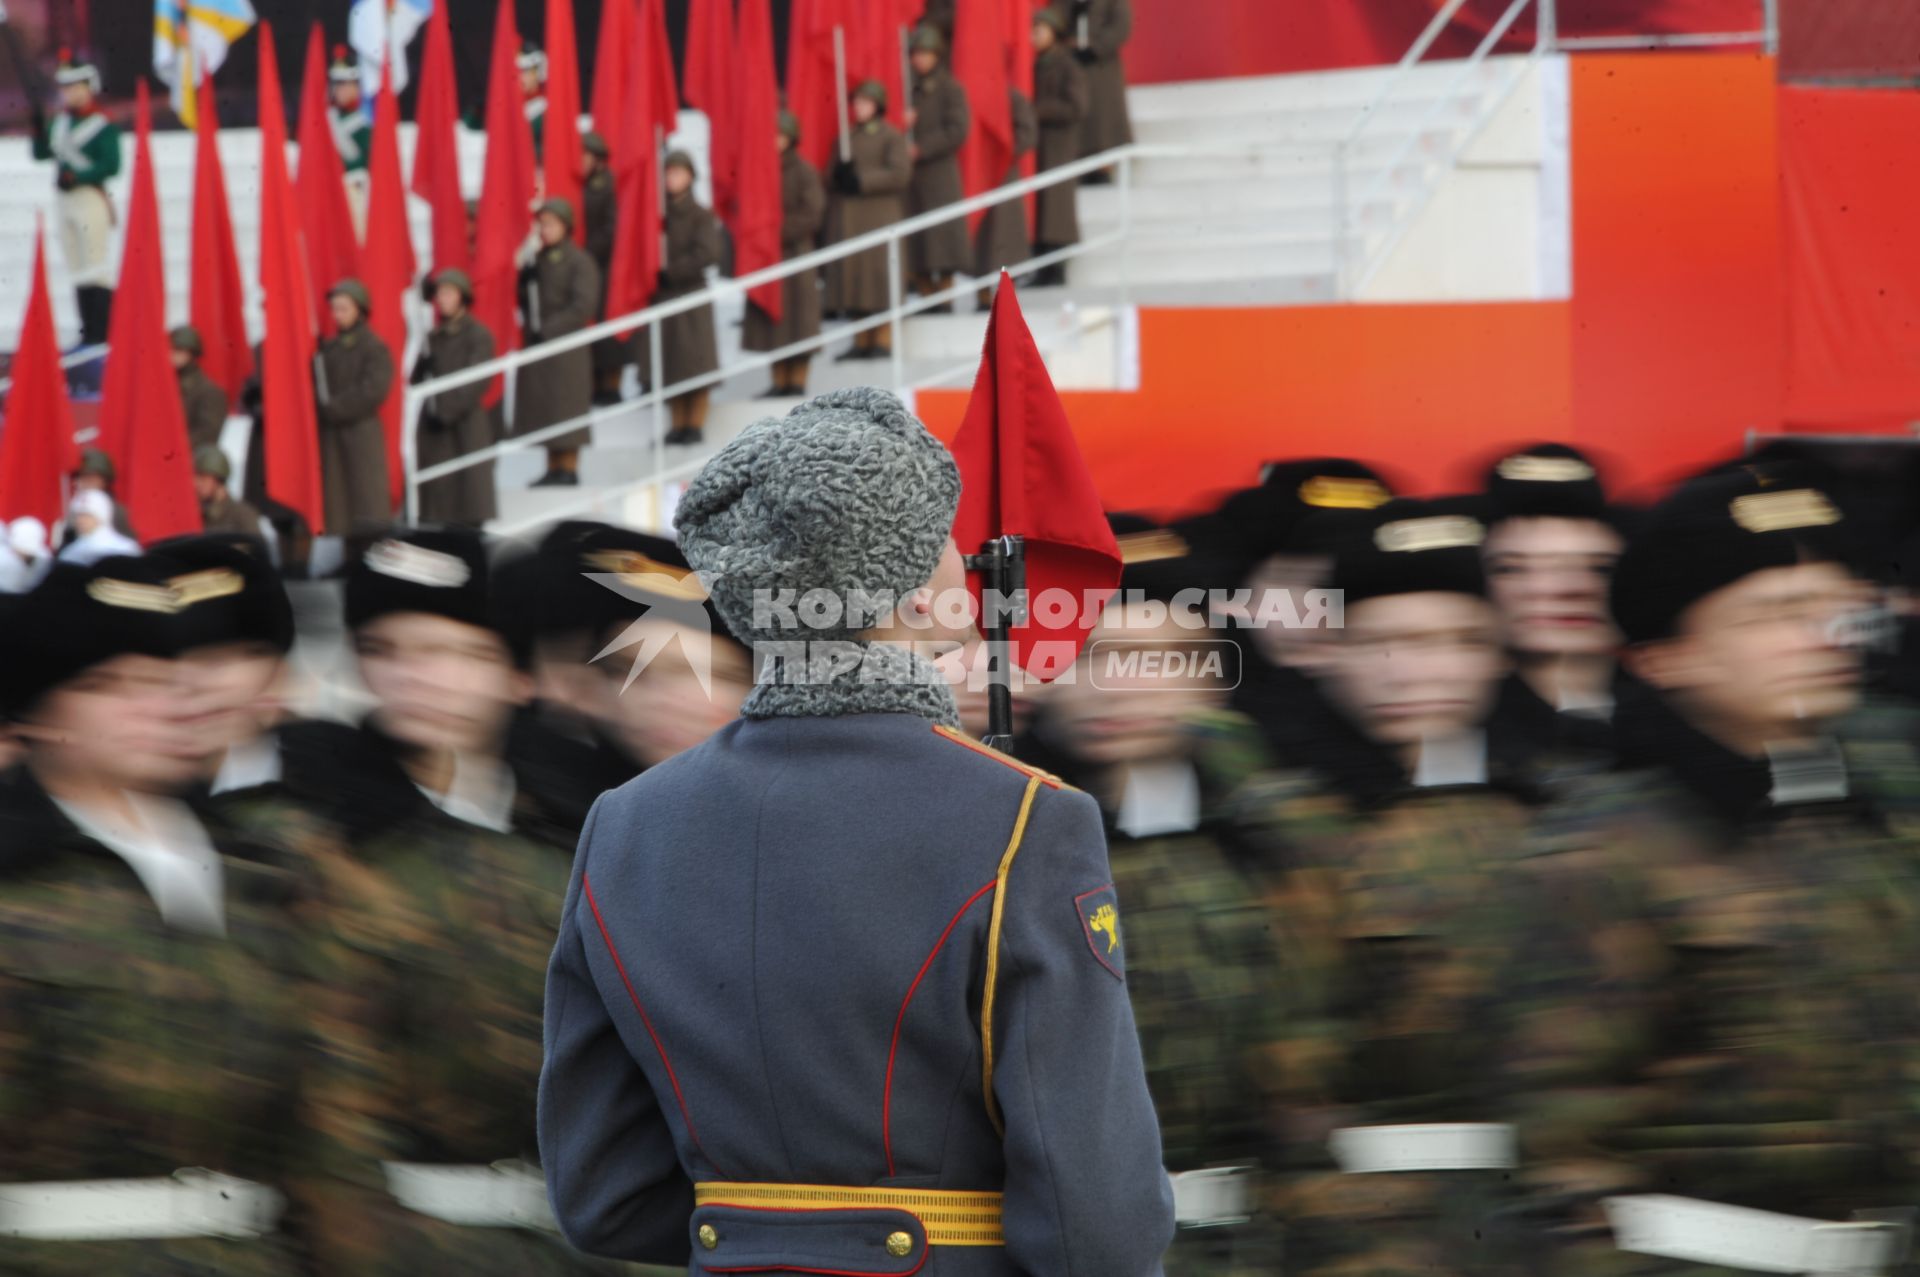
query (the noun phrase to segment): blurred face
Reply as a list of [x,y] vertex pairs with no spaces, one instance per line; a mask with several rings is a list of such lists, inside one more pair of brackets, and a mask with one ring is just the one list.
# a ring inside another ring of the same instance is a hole
[[[670,620],[647,617],[635,623],[640,643],[658,647],[631,685],[623,687],[633,665],[627,649],[612,654],[589,668],[605,685],[610,708],[608,730],[630,756],[648,768],[697,745],[737,717],[752,684],[751,662],[746,652],[737,645]],[[704,647],[709,655],[709,688],[703,688],[686,646]]]
[[257,643],[234,643],[201,647],[187,654],[179,663],[183,715],[190,732],[207,757],[217,760],[226,750],[254,738],[270,728],[279,718],[283,707],[281,677],[284,666],[278,651],[269,645]]
[[1682,615],[1679,635],[1632,650],[1633,671],[1671,696],[1691,720],[1726,739],[1760,743],[1807,734],[1856,705],[1861,672],[1859,655],[1837,643],[1836,622],[1856,607],[1858,596],[1852,576],[1835,564],[1813,563],[1756,572],[1696,602]]
[[376,714],[380,726],[399,741],[417,748],[480,753],[495,753],[513,709],[531,695],[530,679],[514,667],[506,643],[491,630],[424,613],[393,613],[364,624],[353,636],[363,682],[378,703]]
[[68,111],[81,112],[91,108],[94,101],[94,93],[88,84],[69,84],[61,87],[60,94],[63,105]]
[[180,673],[176,661],[126,654],[91,667],[44,697],[18,729],[36,766],[137,792],[162,793],[177,791],[196,777],[205,751],[187,717]]
[[915,50],[910,56],[911,65],[915,74],[921,76],[930,75],[939,64],[939,54],[926,50]]
[[332,85],[330,94],[333,104],[339,111],[348,112],[355,110],[360,106],[361,98],[360,90],[357,84],[343,83]]
[[106,481],[103,477],[93,474],[78,474],[72,477],[72,488],[74,492],[97,490],[106,491],[108,486]]
[[1491,595],[1500,613],[1509,649],[1524,656],[1607,655],[1615,650],[1621,640],[1608,612],[1609,581],[1624,544],[1616,531],[1598,521],[1560,518],[1515,518],[1502,521],[1490,531],[1482,551]]
[[[1330,556],[1276,554],[1257,564],[1246,580],[1256,616],[1267,591],[1281,591],[1291,596],[1296,611],[1304,615],[1308,607],[1304,591],[1325,588],[1332,567]],[[1334,631],[1324,626],[1292,627],[1277,623],[1258,625],[1249,631],[1254,647],[1269,664],[1311,670],[1322,664],[1329,646],[1336,636]]]
[[1053,28],[1045,23],[1036,23],[1033,28],[1032,35],[1032,44],[1036,53],[1043,53],[1051,49],[1056,44],[1057,38]]
[[436,287],[433,298],[434,311],[443,319],[451,318],[464,310],[466,303],[464,295],[459,288],[451,284],[441,284]]
[[[1217,705],[1224,694],[1217,678],[1194,672],[1154,673],[1133,656],[1179,652],[1199,655],[1211,650],[1201,645],[1211,632],[1184,628],[1169,618],[1156,626],[1142,626],[1139,607],[1108,606],[1073,671],[1047,688],[1042,726],[1048,741],[1078,760],[1096,767],[1185,757],[1188,747],[1184,721],[1196,712]],[[1195,663],[1183,662],[1189,672]]]
[[335,295],[329,299],[330,312],[336,326],[342,330],[350,329],[360,321],[361,313],[357,304],[345,296]]
[[196,474],[194,478],[195,491],[200,502],[204,504],[215,500],[224,495],[226,488],[225,482],[215,476],[207,474]]
[[876,104],[870,99],[863,95],[855,97],[852,101],[851,112],[854,121],[858,124],[864,124],[872,120],[876,117],[878,109]]
[[785,132],[777,132],[776,137],[776,142],[777,150],[783,154],[787,151],[791,149],[791,140]]
[[543,84],[539,71],[535,69],[526,69],[519,72],[520,83],[524,95],[531,97],[538,97],[543,91]]
[[172,364],[176,371],[182,370],[192,362],[192,357],[188,352],[172,347],[170,354]]
[[1322,671],[1331,697],[1370,738],[1388,746],[1413,746],[1425,740],[1454,737],[1480,726],[1490,712],[1499,681],[1507,671],[1496,612],[1490,603],[1470,595],[1438,591],[1367,599],[1344,607],[1345,626]]
[[568,238],[569,232],[565,223],[557,215],[550,213],[540,213],[536,220],[537,232],[542,243],[549,247],[556,246]]
[[[964,730],[977,737],[985,736],[989,729],[989,691],[992,675],[987,644],[984,639],[977,638],[937,659],[936,663],[947,676],[957,704]],[[1032,719],[1037,697],[1044,686],[1015,666],[1011,672],[1012,727],[1016,735],[1024,733]]]
[[669,195],[676,197],[686,194],[693,186],[693,173],[678,165],[666,168],[665,177],[665,184]]
[[87,536],[101,527],[101,521],[90,513],[77,513],[72,516],[72,524],[77,536]]

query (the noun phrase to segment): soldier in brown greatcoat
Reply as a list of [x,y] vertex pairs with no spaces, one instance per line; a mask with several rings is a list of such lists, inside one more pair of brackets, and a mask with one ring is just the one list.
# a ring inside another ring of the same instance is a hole
[[207,533],[233,533],[256,537],[262,536],[262,515],[249,503],[232,495],[230,491],[231,465],[224,452],[217,445],[203,445],[196,448],[193,456],[194,484],[203,519],[203,531]]
[[[1088,110],[1089,92],[1085,72],[1064,44],[1067,20],[1058,9],[1045,9],[1036,16],[1033,37],[1035,51],[1035,112],[1039,123],[1038,170],[1042,172],[1072,162],[1080,156],[1080,125]],[[1077,192],[1073,183],[1058,183],[1038,193],[1035,238],[1037,256],[1078,242]],[[1066,273],[1063,262],[1037,271],[1033,282],[1041,286],[1065,284]]]
[[[694,162],[688,153],[676,150],[668,155],[664,164],[667,201],[665,228],[667,252],[653,304],[663,304],[705,289],[707,268],[718,264],[722,253],[722,234],[716,217],[693,196]],[[718,354],[712,306],[708,304],[661,320],[662,381],[669,386],[718,370]],[[673,428],[664,442],[687,445],[701,440],[711,392],[708,386],[674,395],[669,401]]]
[[[568,199],[552,198],[541,205],[535,217],[539,246],[520,272],[524,344],[530,349],[541,343],[576,333],[594,322],[601,303],[602,277],[591,256],[573,241],[574,210]],[[519,373],[514,419],[515,433],[522,435],[586,416],[592,410],[592,354],[583,345],[523,366]],[[591,429],[584,426],[547,442],[548,470],[533,486],[577,486],[579,450],[591,440]]]
[[[913,169],[908,201],[908,216],[915,217],[960,201],[965,195],[957,156],[971,128],[971,114],[966,91],[943,62],[944,44],[938,31],[924,26],[911,37],[910,58],[915,78],[908,121]],[[950,287],[953,274],[966,268],[971,261],[965,218],[959,218],[914,235],[907,244],[909,268],[916,291],[926,296]]]
[[[1090,106],[1080,128],[1079,156],[1089,156],[1130,143],[1133,139],[1126,99],[1125,73],[1120,55],[1133,30],[1132,0],[1072,0],[1071,40],[1077,60],[1085,70],[1090,92]],[[1093,183],[1110,180],[1110,173],[1104,170],[1083,180]]]
[[[979,289],[978,302],[983,311],[990,306],[995,281],[1000,270],[1024,262],[1031,254],[1025,198],[1000,204],[987,211],[976,236],[976,277],[988,281]],[[1014,158],[1005,180],[1007,185],[1020,180],[1020,160],[1036,148],[1038,140],[1038,125],[1032,102],[1016,88],[1009,88],[1014,144]]]
[[359,524],[388,522],[393,512],[385,432],[379,413],[391,387],[395,369],[390,351],[366,323],[371,304],[368,290],[359,280],[348,278],[335,284],[328,298],[338,332],[322,342],[315,360],[315,392],[320,435],[325,533],[345,537]]
[[[782,199],[781,251],[784,260],[812,253],[823,221],[827,197],[817,172],[796,148],[801,134],[798,119],[789,112],[781,111],[778,123],[778,144],[781,155]],[[772,351],[818,335],[822,327],[819,272],[809,270],[782,280],[781,316],[776,323],[758,305],[748,304],[742,346],[749,351]],[[811,354],[801,354],[775,362],[772,367],[773,389],[767,397],[805,396]]]
[[195,328],[183,325],[172,330],[169,335],[171,354],[178,379],[190,444],[194,448],[218,444],[229,412],[229,398],[225,391],[204,372],[200,363],[204,350],[203,340]]
[[[583,188],[584,246],[598,269],[603,282],[609,278],[618,217],[617,190],[610,164],[610,148],[603,135],[596,131],[586,133],[583,139]],[[632,354],[630,339],[611,337],[595,342],[591,348],[594,384],[593,403],[597,406],[610,406],[620,402],[623,371]],[[605,319],[605,287],[595,319]]]
[[[486,362],[497,353],[490,330],[469,312],[474,289],[467,273],[449,268],[434,277],[432,298],[436,319],[410,378],[416,384]],[[423,405],[416,432],[416,462],[421,469],[488,447],[495,442],[494,415],[484,402],[491,379],[481,379],[436,393]],[[421,486],[417,513],[420,523],[453,524],[478,527],[497,514],[493,462],[486,461]]]
[[[877,81],[867,81],[856,89],[852,99],[851,157],[835,164],[832,182],[842,240],[853,239],[902,220],[913,168],[906,136],[886,122],[887,92]],[[889,309],[894,303],[885,247],[877,247],[845,259],[833,277],[831,307],[856,320]],[[877,359],[889,356],[892,336],[884,325],[856,334],[853,349],[840,359]]]

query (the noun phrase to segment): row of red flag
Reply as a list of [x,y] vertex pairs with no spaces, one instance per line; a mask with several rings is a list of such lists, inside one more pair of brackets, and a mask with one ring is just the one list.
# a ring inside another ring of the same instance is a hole
[[[406,344],[404,301],[418,275],[406,208],[409,189],[431,208],[434,270],[458,266],[473,276],[476,314],[491,330],[501,354],[516,347],[516,264],[535,191],[569,198],[580,212],[582,140],[573,128],[548,127],[538,171],[514,62],[520,45],[510,4],[497,6],[485,123],[488,146],[472,245],[457,163],[457,94],[445,5],[435,5],[426,32],[416,114],[418,134],[411,183],[402,184],[395,98],[386,84],[376,99],[364,244],[356,232],[328,116],[325,46],[316,26],[308,43],[299,122],[298,176],[288,175],[284,106],[270,25],[259,23],[262,168],[260,274],[267,330],[260,352],[266,493],[324,532],[310,359],[331,324],[325,295],[341,277],[360,275],[374,300],[370,324],[398,358]],[[186,436],[167,351],[160,229],[150,158],[147,92],[141,84],[124,256],[108,346],[126,355],[108,360],[99,442],[121,474],[117,495],[133,526],[149,541],[199,528]],[[781,180],[774,140],[778,107],[770,0],[724,0],[693,0],[686,58],[686,100],[710,116],[713,202],[734,236],[737,272],[745,275],[780,261]],[[606,288],[607,314],[632,313],[650,302],[661,263],[660,149],[675,126],[679,101],[662,0],[609,0],[603,5],[590,114],[609,146],[620,220]],[[823,167],[831,161],[841,93],[874,77],[902,104],[902,34],[925,0],[795,0],[787,61],[789,101],[802,122],[804,154]],[[0,517],[58,518],[75,448],[43,274],[36,274],[0,440]],[[210,85],[201,86],[191,245],[191,320],[203,336],[205,372],[235,398],[254,371]],[[968,194],[998,186],[1013,160],[1008,88],[1031,90],[1030,18],[1041,0],[979,0],[960,6],[952,65],[971,96],[975,124],[961,159]],[[577,120],[583,106],[571,4],[546,5],[547,119]],[[395,507],[403,494],[401,425],[404,377],[398,375],[383,410]],[[834,27],[846,33],[846,84],[834,86]],[[782,295],[778,284],[755,289],[752,300],[778,318]]]

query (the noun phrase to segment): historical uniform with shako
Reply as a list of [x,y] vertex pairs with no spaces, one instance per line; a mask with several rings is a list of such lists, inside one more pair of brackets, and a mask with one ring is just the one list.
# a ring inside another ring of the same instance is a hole
[[349,204],[357,232],[364,235],[369,186],[369,165],[372,140],[371,121],[364,103],[360,67],[343,45],[335,49],[333,62],[329,70],[330,105],[328,111],[328,124],[341,160]]
[[114,213],[104,185],[121,171],[120,131],[98,107],[99,73],[92,65],[76,61],[63,49],[56,75],[64,108],[49,124],[37,103],[34,108],[33,158],[55,162],[62,250],[75,288],[83,346],[101,345],[107,340],[112,297],[111,243]]
[[[964,196],[958,157],[971,129],[971,113],[966,90],[943,62],[945,45],[938,31],[926,26],[914,33],[910,47],[915,78],[909,138],[914,169],[908,193],[908,217],[916,217],[961,200]],[[955,273],[971,265],[965,217],[914,234],[906,246],[908,267],[917,290],[927,295],[946,289]]]
[[[913,170],[907,138],[886,120],[887,92],[878,81],[867,81],[855,90],[852,107],[855,122],[850,135],[851,158],[837,160],[830,176],[833,193],[832,220],[842,240],[857,238],[901,220]],[[828,273],[828,310],[860,318],[883,311],[895,304],[885,247],[867,250],[848,258]],[[886,358],[891,346],[891,331],[884,325],[855,334],[852,350],[841,359]]]
[[522,48],[516,58],[516,63],[524,105],[523,109],[531,134],[536,160],[543,154],[545,120],[548,104],[546,90],[548,71],[548,59],[544,52],[530,42],[523,42]]
[[[826,194],[817,171],[798,150],[800,127],[797,117],[783,110],[778,116],[778,143],[781,154],[782,202],[781,248],[783,260],[814,252],[826,210]],[[748,305],[742,341],[743,350],[770,351],[819,335],[821,324],[820,276],[818,271],[808,271],[787,277],[782,283],[781,316],[776,323],[756,303]],[[778,361],[772,367],[772,397],[805,395],[811,352]]]
[[299,1120],[316,971],[306,921],[310,881],[299,862],[215,831],[184,797],[196,779],[198,738],[179,707],[182,648],[220,629],[219,613],[243,588],[234,574],[154,554],[56,566],[31,594],[12,600],[0,636],[0,686],[13,733],[26,744],[22,762],[0,779],[0,1127],[0,1269],[19,1277],[144,1277],[157,1273],[289,1277],[309,1272],[283,1208],[305,1154]]
[[[581,840],[548,979],[539,1133],[550,1195],[562,1232],[587,1251],[691,1266],[689,1271],[1155,1275],[1173,1230],[1171,1194],[1126,993],[1126,912],[1114,894],[1094,800],[961,734],[945,680],[906,640],[950,638],[921,588],[965,588],[950,530],[960,487],[952,458],[891,394],[860,388],[829,394],[743,431],[695,478],[676,515],[681,542],[723,616],[767,664],[738,721],[599,800]],[[756,594],[828,589],[851,602],[890,591],[917,620],[855,608],[821,630],[755,611]]]
[[392,512],[385,431],[379,413],[393,383],[394,365],[391,353],[367,323],[371,303],[367,288],[357,279],[344,279],[335,285],[328,299],[334,307],[338,331],[322,342],[313,364],[318,419],[326,533],[337,536],[348,535],[355,526],[386,521]]

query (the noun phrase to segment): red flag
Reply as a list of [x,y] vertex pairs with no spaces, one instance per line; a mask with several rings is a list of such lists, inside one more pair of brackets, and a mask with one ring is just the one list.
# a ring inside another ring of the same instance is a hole
[[434,271],[450,268],[470,270],[469,220],[459,172],[456,125],[458,116],[457,89],[445,3],[436,3],[430,9],[416,107],[417,136],[411,190],[428,203],[432,211],[432,250]]
[[[366,244],[359,271],[373,301],[369,325],[388,348],[398,368],[404,358],[408,335],[406,312],[418,268],[412,244],[398,144],[398,106],[391,90],[391,65],[383,67],[382,85],[376,104],[369,168],[370,186]],[[406,474],[402,454],[402,414],[406,377],[395,375],[380,413],[386,436],[392,505],[397,509],[403,501]]]
[[[1014,156],[1007,56],[1009,15],[1004,4],[976,3],[956,6],[952,69],[967,93],[973,123],[959,154],[964,194],[970,198],[1002,185]],[[969,227],[976,229],[984,211],[969,215]]]
[[[487,151],[477,228],[473,277],[475,292],[474,314],[493,334],[497,353],[504,354],[519,347],[520,335],[516,321],[518,254],[528,234],[535,171],[530,128],[525,116],[516,59],[519,48],[511,0],[502,0],[498,7],[486,113]],[[498,382],[488,398],[498,398]]]
[[262,151],[261,182],[260,275],[265,304],[265,332],[261,360],[264,431],[264,473],[267,496],[304,516],[314,536],[325,532],[312,369],[315,336],[300,206],[288,174],[283,100],[270,24],[259,22],[258,97]]
[[582,205],[583,187],[582,183],[583,145],[577,123],[582,109],[572,0],[550,0],[546,5],[546,55],[548,60],[547,103],[542,152],[545,194],[549,198],[565,198],[575,211],[574,238],[584,244],[587,228]]
[[202,79],[198,92],[197,132],[190,265],[190,319],[205,344],[201,364],[207,376],[227,392],[231,402],[237,402],[244,384],[253,372],[253,356],[246,332],[242,283],[222,161],[219,152],[215,97],[211,79]]
[[0,520],[35,516],[50,528],[65,514],[65,483],[79,462],[73,422],[45,274],[44,229],[37,225],[32,285],[12,366],[12,386],[6,397],[4,423],[0,425]]
[[126,508],[129,523],[150,541],[199,531],[202,527],[183,406],[169,352],[162,245],[150,143],[148,86],[143,77],[136,87],[136,130],[133,170],[121,264],[109,332],[109,350],[99,421],[99,445],[118,466],[117,499]]
[[[853,0],[795,0],[790,14],[787,92],[788,107],[801,124],[803,155],[823,171],[828,170],[837,158],[840,103],[854,83],[853,68],[863,53],[854,19]],[[835,84],[835,28],[843,32],[848,63],[846,82]],[[890,105],[895,119],[901,118],[902,105],[896,101]]]
[[710,165],[716,215],[731,221],[734,212],[741,164],[739,119],[744,81],[757,73],[757,62],[743,72],[736,49],[733,0],[693,0],[689,11],[684,70],[686,101],[706,114],[710,123]]
[[[636,18],[639,51],[634,65],[643,82],[643,118],[657,130],[662,139],[676,128],[680,98],[675,78],[673,58],[665,16],[665,0],[640,0]],[[656,138],[650,132],[646,141],[651,145]]]
[[595,55],[595,68],[590,110],[595,128],[607,141],[613,156],[619,155],[631,126],[624,115],[627,104],[627,86],[636,52],[636,22],[632,0],[604,0]]
[[302,210],[313,302],[322,335],[334,330],[326,294],[338,281],[351,275],[358,269],[359,249],[346,192],[343,166],[329,121],[328,68],[321,28],[317,22],[312,27],[306,59],[298,135],[298,189]]
[[[732,122],[735,132],[734,152],[738,158],[737,200],[730,224],[735,245],[736,274],[745,275],[777,264],[781,259],[781,228],[783,217],[783,196],[780,154],[777,147],[778,109],[769,0],[742,0],[739,30],[740,93]],[[775,282],[753,289],[749,299],[777,323],[783,311],[784,283]]]
[[1098,618],[1098,606],[1085,606],[1085,599],[1104,601],[1119,584],[1121,555],[1063,408],[1021,312],[1011,279],[1003,273],[995,296],[976,382],[961,426],[950,446],[962,475],[962,493],[953,533],[962,553],[976,553],[989,540],[1004,535],[1024,536],[1028,597],[1037,601],[1044,591],[1063,590],[1074,601],[1063,618],[1049,617],[1043,607],[1034,606],[1029,624],[1011,630],[1014,663],[1043,679],[1053,679],[1072,663]]

